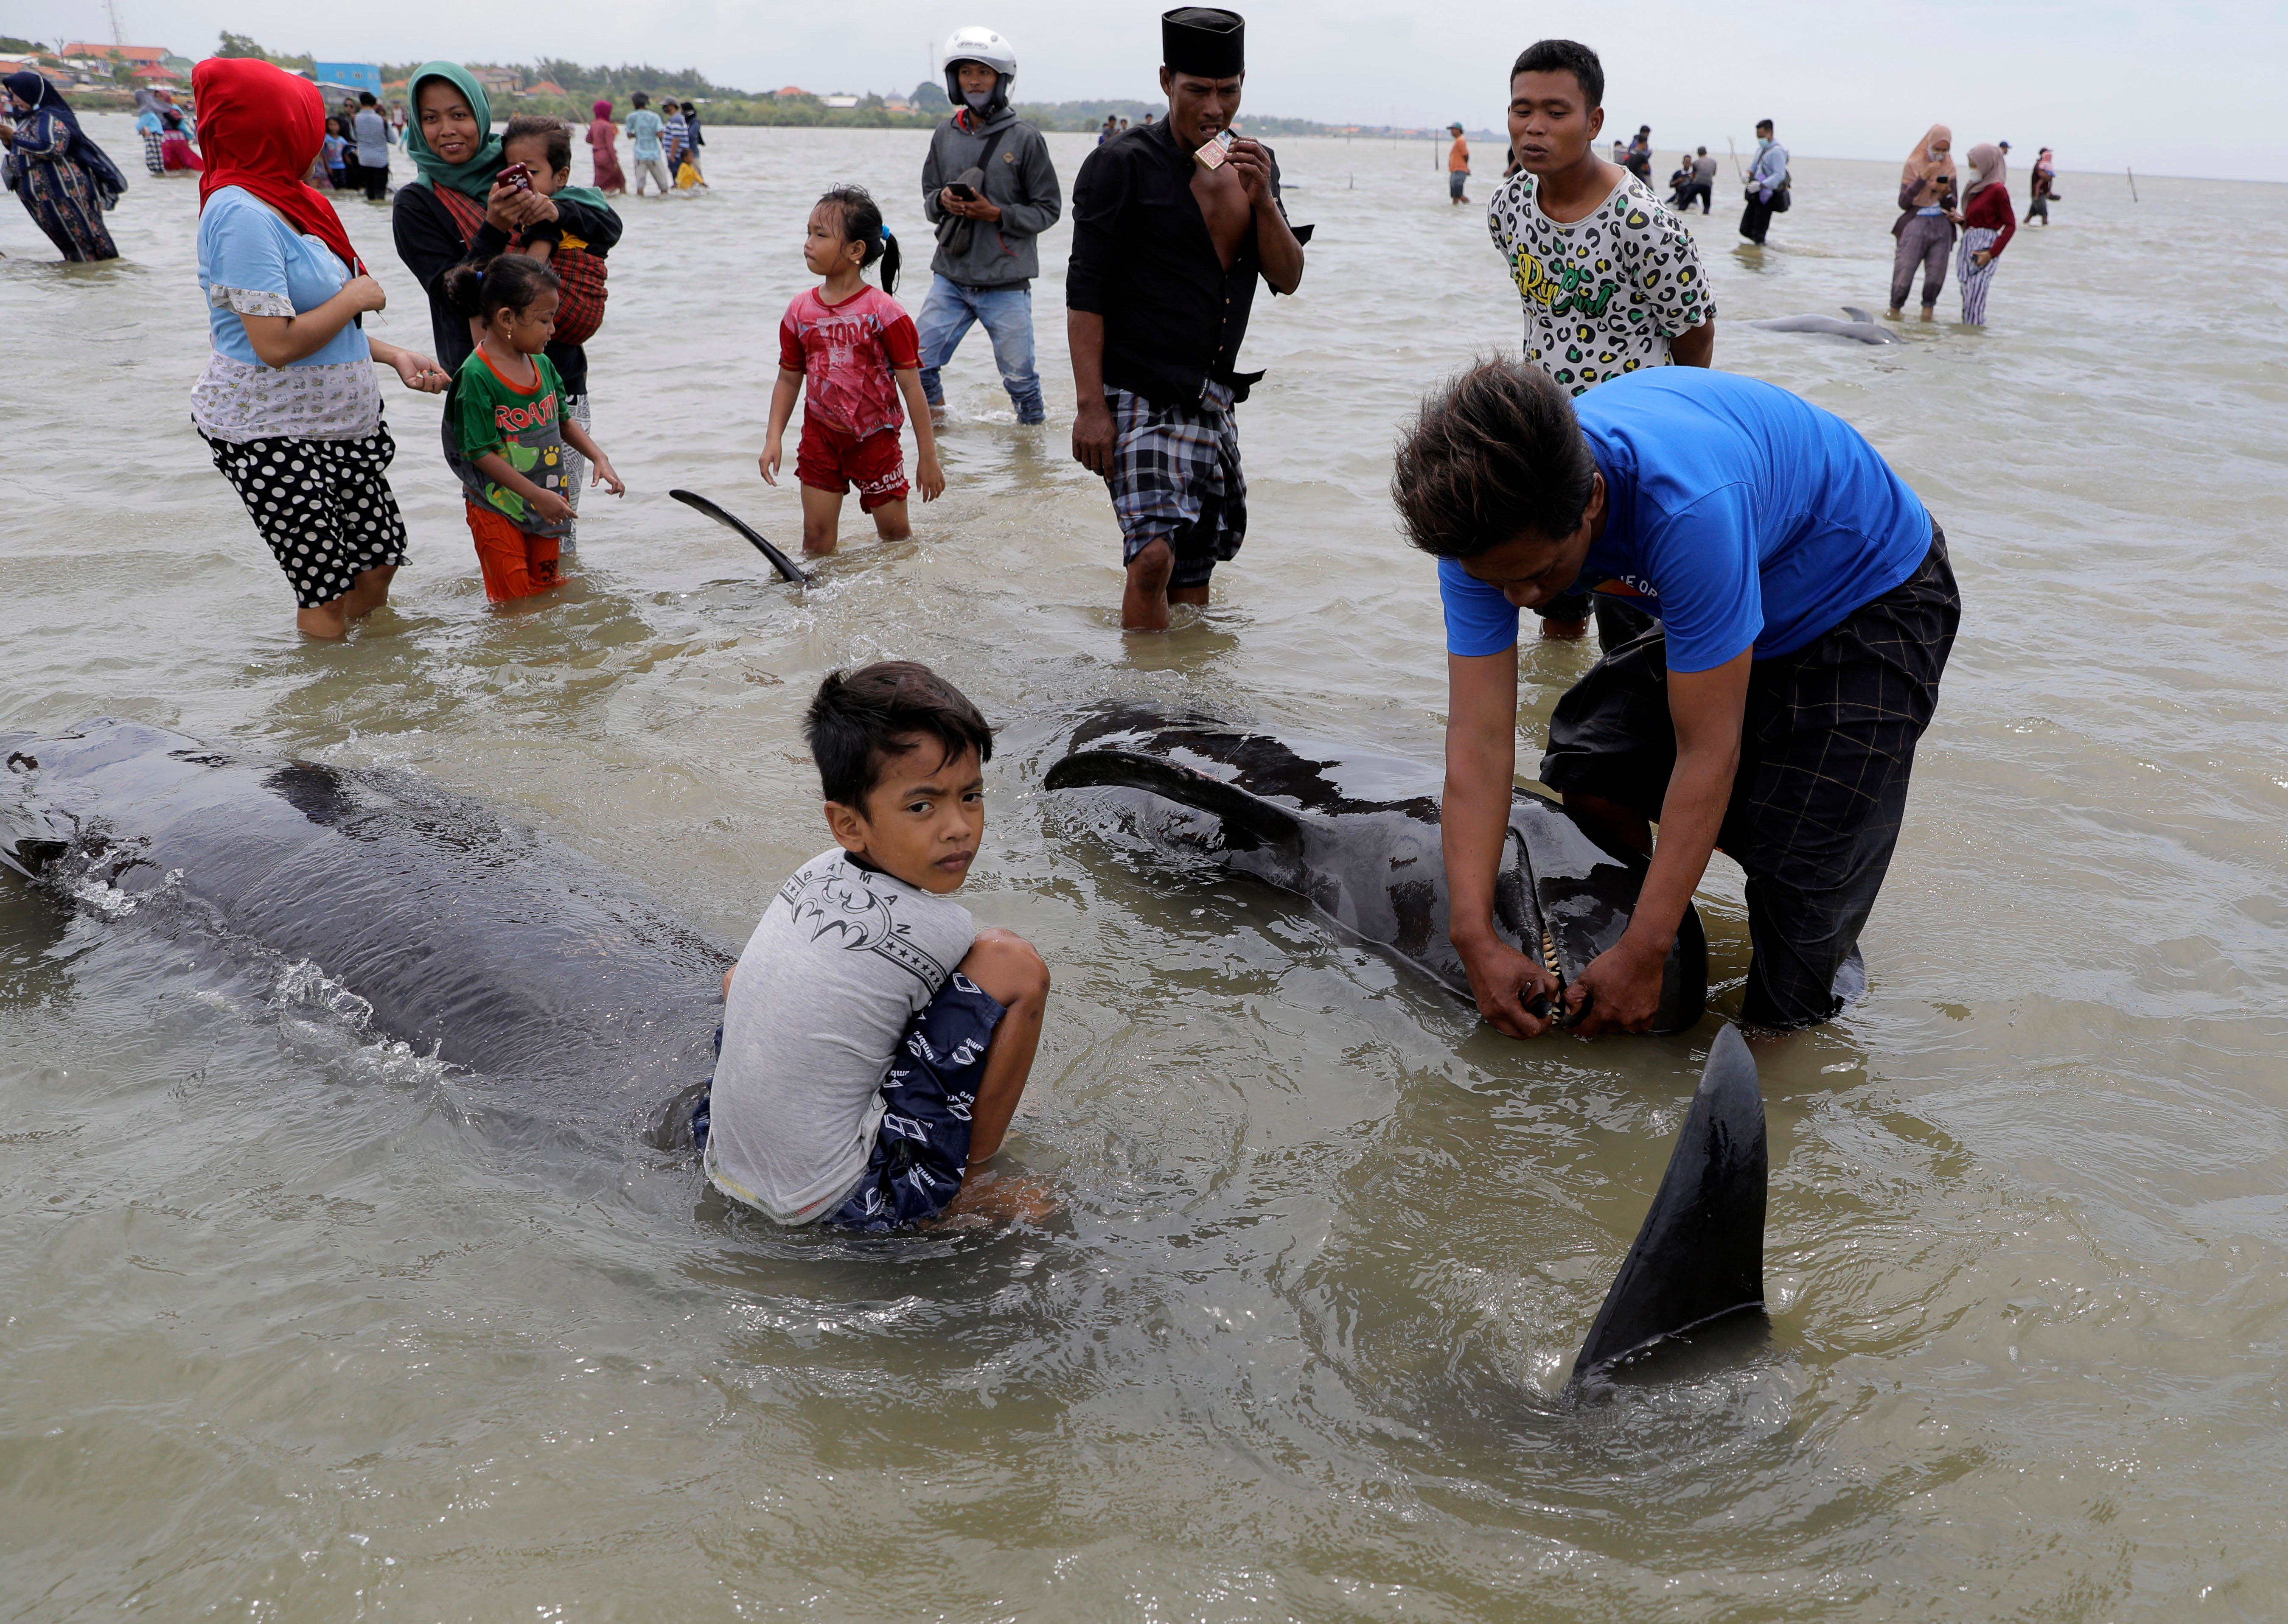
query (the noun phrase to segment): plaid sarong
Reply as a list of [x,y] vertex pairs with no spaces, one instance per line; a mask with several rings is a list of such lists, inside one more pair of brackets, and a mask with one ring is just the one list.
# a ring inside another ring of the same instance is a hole
[[1175,558],[1171,588],[1205,586],[1217,563],[1231,560],[1243,543],[1246,526],[1246,496],[1230,388],[1210,381],[1196,406],[1161,406],[1133,392],[1108,386],[1105,393],[1116,426],[1113,470],[1108,482],[1124,538],[1124,564],[1131,564],[1154,541],[1166,539]]
[[[1931,545],[1919,567],[1898,586],[1862,606],[1801,650],[1752,663],[1738,768],[1717,844],[1744,869],[1752,955],[1740,1020],[1748,1025],[1781,1029],[1819,1024],[1839,1012],[1855,978],[1857,941],[1883,881],[1901,829],[1916,745],[1934,714],[1939,685],[1961,614],[1942,530],[1934,521]],[[1593,794],[1658,820],[1677,752],[1667,696],[1664,635],[1658,628],[1608,653],[1555,705],[1538,779],[1559,792]]]

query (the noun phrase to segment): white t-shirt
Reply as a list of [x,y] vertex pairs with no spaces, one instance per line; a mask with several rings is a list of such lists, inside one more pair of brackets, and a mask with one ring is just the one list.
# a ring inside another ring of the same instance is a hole
[[1695,245],[1687,228],[1639,180],[1628,176],[1597,209],[1577,223],[1561,224],[1544,214],[1537,200],[1537,178],[1522,170],[1497,190],[1489,204],[1489,230],[1524,300],[1524,354],[1577,397],[1599,382],[1646,366],[1669,363],[1671,338],[1715,317]]
[[860,863],[838,846],[809,860],[787,881],[766,910],[740,959],[726,1007],[721,1052],[714,1075],[705,1168],[716,1187],[787,1225],[806,1223],[829,1211],[854,1188],[871,1153],[884,1108],[881,1087],[904,1028],[940,990],[974,941],[977,931],[966,908]]

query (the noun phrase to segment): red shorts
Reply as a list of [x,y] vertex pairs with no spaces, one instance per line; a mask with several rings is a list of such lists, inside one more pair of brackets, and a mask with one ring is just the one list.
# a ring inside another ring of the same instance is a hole
[[497,510],[472,503],[465,504],[489,599],[496,603],[536,595],[559,584],[560,543],[557,538],[528,535]]
[[888,503],[906,500],[910,488],[902,468],[902,433],[894,427],[860,439],[828,425],[815,416],[806,416],[798,446],[796,472],[800,484],[841,495],[854,486],[859,494],[862,511],[870,513]]

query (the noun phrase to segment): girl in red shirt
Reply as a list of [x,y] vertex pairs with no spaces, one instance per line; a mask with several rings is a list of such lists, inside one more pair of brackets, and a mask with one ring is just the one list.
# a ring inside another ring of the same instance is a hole
[[[918,441],[918,471],[925,502],[935,499],[945,488],[927,403],[920,384],[918,331],[911,319],[889,295],[897,277],[901,253],[870,193],[855,186],[830,190],[812,210],[804,251],[806,267],[824,281],[794,298],[782,321],[781,365],[759,467],[766,482],[775,486],[783,458],[783,437],[798,393],[806,406],[795,471],[801,487],[805,554],[816,557],[835,551],[843,498],[854,484],[882,540],[901,540],[910,535],[900,432],[910,412]],[[864,282],[862,271],[879,261],[882,289]]]

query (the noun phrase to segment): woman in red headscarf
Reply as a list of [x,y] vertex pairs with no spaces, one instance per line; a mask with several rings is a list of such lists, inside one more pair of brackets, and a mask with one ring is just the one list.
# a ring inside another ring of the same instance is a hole
[[438,393],[450,380],[433,359],[365,336],[358,320],[386,303],[381,286],[367,274],[330,200],[302,180],[324,139],[323,106],[316,86],[258,59],[208,59],[193,73],[207,167],[202,176],[198,262],[214,351],[192,394],[194,422],[285,573],[297,598],[298,629],[312,638],[342,638],[351,620],[379,606],[405,553],[406,530],[385,475],[395,448],[383,418],[375,364],[393,368],[409,387]]
[[595,189],[608,195],[624,193],[626,181],[616,155],[618,128],[612,119],[613,103],[608,99],[597,99],[592,106],[592,117],[587,138],[592,153],[593,183]]

